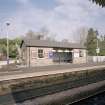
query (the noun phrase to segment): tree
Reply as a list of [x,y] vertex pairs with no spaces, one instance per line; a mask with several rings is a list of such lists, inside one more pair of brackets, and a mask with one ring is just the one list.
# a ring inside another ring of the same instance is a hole
[[10,40],[9,38],[9,56],[12,58],[16,58],[19,54],[18,50],[16,46],[16,45],[20,46],[21,42],[21,38],[17,38]]
[[98,55],[102,56],[105,56],[105,36],[103,35],[101,35],[100,38],[99,42],[100,54]]
[[39,32],[34,32],[31,30],[28,31],[25,36],[26,39],[31,39],[42,40],[46,40],[55,41],[55,39],[56,35],[51,33],[45,28],[41,28]]
[[6,38],[2,38],[4,39],[0,39],[0,49],[3,53],[6,57],[6,49],[7,43]]
[[87,39],[85,45],[88,51],[88,53],[90,56],[95,55],[96,55],[97,42],[97,38],[96,31],[93,30],[93,28],[90,28],[88,32]]
[[81,28],[77,29],[75,35],[76,35],[75,38],[77,42],[83,45],[85,44],[88,32],[88,28],[86,27],[79,27]]
[[[9,39],[9,57],[11,58],[15,58],[18,54],[17,48],[16,47],[16,43],[19,47],[21,43],[21,39],[20,38],[16,38],[14,39]],[[0,50],[4,53],[2,54],[6,56],[7,54],[7,39],[5,38],[1,39],[0,40]]]
[[30,30],[26,33],[25,37],[27,38],[31,38],[36,37],[34,32],[31,30]]
[[45,38],[45,40],[54,41],[56,41],[56,34],[52,33],[51,33],[47,34],[47,36]]
[[40,32],[34,32],[31,30],[29,30],[26,34],[25,38],[30,39],[36,39],[37,40],[44,39],[44,34]]
[[39,32],[40,32],[40,35],[41,33],[44,37],[45,38],[48,36],[49,32],[49,31],[46,27],[42,27]]
[[94,3],[101,5],[99,6],[105,7],[105,0],[90,0],[94,2],[96,2]]
[[60,42],[69,43],[69,40],[68,39],[64,39]]

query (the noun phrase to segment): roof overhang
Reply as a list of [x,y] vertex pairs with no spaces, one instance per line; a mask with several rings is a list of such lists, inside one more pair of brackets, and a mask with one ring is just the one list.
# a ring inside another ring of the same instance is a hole
[[40,47],[53,48],[58,48],[71,49],[86,49],[86,47],[78,43],[74,43],[62,42],[51,41],[45,40],[38,40],[30,39],[26,40],[23,40],[21,44],[21,48],[24,43],[26,47]]

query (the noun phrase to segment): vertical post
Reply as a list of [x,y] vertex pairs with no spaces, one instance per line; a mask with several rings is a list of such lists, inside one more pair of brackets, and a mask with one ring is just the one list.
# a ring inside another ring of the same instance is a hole
[[59,65],[60,63],[60,54],[59,56]]
[[7,29],[7,66],[9,63],[9,45],[8,32],[8,27],[10,24],[11,23],[6,23]]
[[30,56],[30,45],[29,48],[29,69],[30,67],[30,59],[31,61]]
[[[31,65],[30,61],[31,63],[30,59],[31,61],[30,54],[30,45],[29,48],[29,69]],[[27,39],[29,40],[29,44],[30,44],[31,38]]]
[[96,31],[97,41],[97,47],[96,51],[97,57],[97,64],[98,62],[98,58],[99,48],[98,37],[98,31]]
[[71,54],[72,57],[71,58],[71,63],[73,63],[74,55],[73,49],[71,52],[72,56]]
[[98,62],[98,37],[97,39],[97,64]]
[[86,63],[88,63],[88,58],[87,53],[88,55],[87,49],[86,52]]

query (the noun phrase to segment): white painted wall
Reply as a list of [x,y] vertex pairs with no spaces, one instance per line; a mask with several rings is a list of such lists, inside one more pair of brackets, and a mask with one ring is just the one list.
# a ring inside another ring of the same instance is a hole
[[[7,61],[0,61],[0,68],[5,65],[7,65]],[[15,63],[15,60],[10,60],[9,63],[12,64],[10,63]]]
[[105,56],[88,56],[88,62],[105,62]]
[[[86,50],[84,49],[73,49],[73,62],[74,64],[79,63],[86,63]],[[82,54],[82,56],[80,56],[80,50]]]
[[98,62],[96,61],[101,62],[105,62],[105,56],[100,56],[96,57],[98,56],[93,56],[93,62]]

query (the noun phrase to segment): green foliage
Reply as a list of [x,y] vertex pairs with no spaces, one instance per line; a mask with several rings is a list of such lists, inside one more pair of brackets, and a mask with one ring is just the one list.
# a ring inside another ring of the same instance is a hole
[[87,42],[85,44],[88,51],[88,54],[92,56],[92,55],[96,55],[97,39],[96,32],[97,31],[94,31],[91,27],[88,32],[87,38]]
[[100,54],[98,55],[102,56],[105,56],[105,36],[101,36],[99,43],[100,50]]
[[101,35],[102,36],[98,35],[98,39],[97,39],[97,35],[98,31],[94,31],[93,27],[92,29],[91,27],[88,32],[87,39],[85,45],[87,49],[88,53],[88,55],[92,56],[96,56],[97,40],[99,41],[98,42],[99,45],[98,46],[100,49],[100,53],[97,55],[101,56],[105,56],[105,36]]
[[6,39],[4,38],[2,39],[0,39],[0,51],[4,54],[6,55]]
[[94,3],[101,5],[99,6],[105,7],[105,0],[90,0],[94,2],[96,2]]
[[[21,39],[19,38],[14,38],[16,39],[11,40],[13,39],[9,39],[9,55],[11,58],[15,58],[18,54],[17,47],[16,49],[16,45],[17,43],[20,47]],[[3,52],[4,55],[6,55],[6,53],[7,49],[6,51],[7,46],[7,42],[6,38],[2,38],[1,40],[0,38],[0,51]]]

